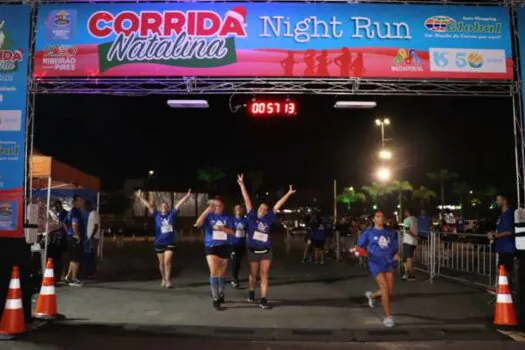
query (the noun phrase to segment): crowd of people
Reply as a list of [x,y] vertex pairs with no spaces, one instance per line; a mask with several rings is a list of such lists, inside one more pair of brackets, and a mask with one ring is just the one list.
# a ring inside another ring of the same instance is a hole
[[[54,265],[54,274],[57,282],[63,281],[70,286],[81,287],[83,284],[80,279],[80,275],[87,276],[94,274],[96,263],[96,257],[98,252],[100,236],[100,218],[98,213],[93,207],[92,203],[83,199],[80,195],[75,195],[72,200],[72,207],[70,211],[65,210],[61,201],[55,201],[54,207],[59,223],[59,228],[49,234],[48,257],[53,259]],[[81,270],[81,263],[83,267]]]

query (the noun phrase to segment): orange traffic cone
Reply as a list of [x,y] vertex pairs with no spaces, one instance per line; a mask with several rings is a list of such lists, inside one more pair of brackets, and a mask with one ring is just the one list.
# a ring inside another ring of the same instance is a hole
[[7,295],[6,302],[0,325],[0,340],[9,340],[14,338],[18,335],[20,335],[26,332],[24,317],[22,298],[20,283],[20,276],[18,267],[14,266],[12,270],[11,278]]
[[512,327],[517,325],[517,319],[515,311],[513,304],[511,291],[508,280],[508,276],[506,271],[503,265],[500,265],[499,270],[499,274],[497,290],[497,297],[495,313],[494,318],[494,324],[497,326],[503,326]]
[[55,284],[53,263],[52,259],[48,259],[39,296],[38,297],[35,310],[32,316],[39,319],[44,319],[49,320],[57,318],[57,300],[55,290]]

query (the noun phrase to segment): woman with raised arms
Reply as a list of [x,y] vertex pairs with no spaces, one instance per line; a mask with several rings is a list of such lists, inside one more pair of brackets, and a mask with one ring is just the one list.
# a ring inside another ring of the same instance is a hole
[[290,196],[296,192],[290,184],[288,192],[276,203],[272,209],[265,203],[261,203],[256,212],[254,209],[250,197],[244,183],[242,173],[237,180],[240,187],[247,211],[248,230],[247,245],[248,251],[247,253],[250,266],[249,277],[249,291],[248,302],[255,302],[255,290],[258,270],[260,269],[260,278],[261,298],[259,306],[262,309],[269,309],[270,307],[267,300],[269,272],[273,256],[272,249],[272,242],[270,229],[276,218],[275,214],[286,202]]
[[157,254],[160,272],[162,279],[161,286],[167,288],[171,288],[172,259],[176,248],[176,238],[174,226],[176,216],[181,206],[191,197],[191,188],[186,195],[176,204],[174,208],[170,210],[169,204],[165,202],[160,203],[160,210],[157,210],[155,205],[145,200],[142,191],[137,191],[136,196],[148,210],[154,219],[155,225],[155,235],[154,246]]
[[196,228],[204,226],[205,237],[204,241],[205,245],[205,253],[210,272],[210,279],[209,281],[212,293],[213,301],[213,306],[218,310],[224,301],[225,274],[230,256],[230,249],[228,235],[235,235],[233,218],[231,216],[224,214],[224,201],[219,196],[210,202],[210,206],[200,215],[195,224]]

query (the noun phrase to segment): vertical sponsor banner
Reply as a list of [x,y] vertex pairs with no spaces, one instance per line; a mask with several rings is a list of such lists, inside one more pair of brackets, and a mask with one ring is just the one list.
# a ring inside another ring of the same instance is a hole
[[24,237],[23,226],[23,215],[25,148],[27,85],[30,38],[30,7],[26,5],[0,5],[0,237]]

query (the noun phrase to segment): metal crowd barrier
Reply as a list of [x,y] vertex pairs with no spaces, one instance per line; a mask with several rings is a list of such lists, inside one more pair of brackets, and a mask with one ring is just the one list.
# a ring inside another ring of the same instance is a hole
[[497,271],[497,257],[490,242],[484,235],[455,233],[431,232],[427,239],[423,239],[418,242],[418,247],[415,252],[414,261],[418,269],[428,273],[431,283],[435,278],[442,277],[488,288],[492,288],[496,285]]

